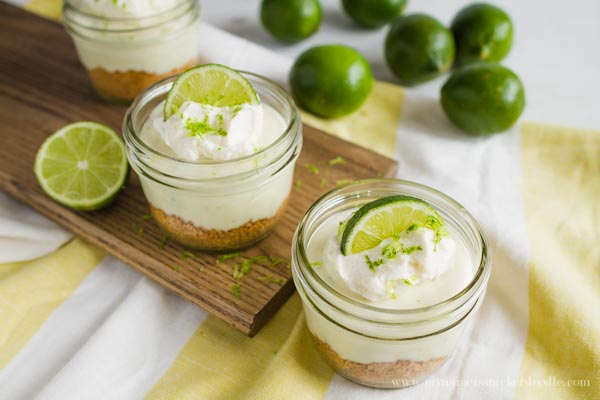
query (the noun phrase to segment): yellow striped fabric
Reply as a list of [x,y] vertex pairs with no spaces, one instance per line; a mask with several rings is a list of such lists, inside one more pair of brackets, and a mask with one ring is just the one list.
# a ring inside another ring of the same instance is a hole
[[391,158],[395,156],[396,132],[400,119],[404,96],[404,91],[400,86],[389,83],[376,81],[371,94],[359,110],[347,116],[329,120],[320,118],[302,111],[302,121],[307,124],[351,142],[370,149]]
[[54,310],[59,307],[62,302],[68,299],[81,282],[100,262],[104,256],[103,253],[79,239],[75,239],[50,255],[32,261],[0,265],[0,318],[2,329],[0,329],[0,370],[4,367],[26,344],[42,325]]
[[37,14],[43,17],[55,20],[59,20],[62,16],[62,0],[32,0],[25,4],[24,8],[29,11]]
[[252,339],[241,334],[214,317],[207,317],[200,327],[183,349],[167,372],[148,395],[146,399],[257,399],[261,398],[282,399],[304,399],[323,398],[333,374],[317,353],[306,330],[299,297],[296,293],[265,327]]
[[[525,399],[572,399],[577,398],[598,399],[600,392],[600,265],[600,156],[600,133],[538,124],[524,124],[522,128],[522,153],[523,189],[526,212],[526,220],[531,249],[529,293],[530,323],[521,373],[524,384],[518,387],[517,397]],[[527,384],[529,378],[538,380]]]

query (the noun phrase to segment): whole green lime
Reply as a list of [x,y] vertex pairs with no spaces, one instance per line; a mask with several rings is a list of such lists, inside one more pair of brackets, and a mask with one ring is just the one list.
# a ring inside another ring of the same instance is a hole
[[298,42],[310,36],[318,30],[322,17],[322,11],[321,6],[318,0],[263,0],[261,4],[260,14],[262,23],[266,30],[279,40],[284,42],[291,43]]
[[501,9],[493,5],[482,3],[478,3],[463,8],[454,18],[451,25],[451,30],[454,36],[456,45],[456,64],[461,65],[478,61],[501,61],[511,49],[513,37],[513,25],[509,16]]
[[508,68],[492,62],[481,62],[470,64],[457,69],[444,85],[441,90],[441,104],[448,118],[458,127],[473,135],[486,136],[506,130],[514,124],[521,114],[525,105],[525,91],[522,83],[518,76]]
[[291,70],[289,78],[292,94],[299,106],[316,115],[327,118],[339,117],[351,113],[360,107],[366,99],[371,91],[373,84],[373,76],[369,65],[365,58],[357,51],[344,45],[320,45],[307,50],[297,58]]
[[430,16],[422,14],[414,14],[397,18],[392,24],[385,40],[385,54],[388,66],[403,85],[410,86],[431,80],[446,72],[453,65],[455,52],[454,39],[450,31],[438,21]]
[[378,28],[389,23],[398,16],[402,14],[408,0],[342,0],[343,7],[347,15],[358,24],[367,28]]

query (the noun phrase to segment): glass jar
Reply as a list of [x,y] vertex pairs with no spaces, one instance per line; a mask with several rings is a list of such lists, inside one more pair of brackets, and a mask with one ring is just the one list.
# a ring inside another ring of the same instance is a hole
[[171,0],[157,3],[156,9],[147,9],[128,10],[118,2],[82,0],[65,0],[63,8],[63,19],[66,29],[73,39],[81,62],[85,66],[94,88],[100,97],[110,102],[129,104],[140,93],[152,84],[166,77],[179,73],[197,64],[198,54],[200,10],[197,0]]
[[246,72],[241,72],[258,94],[263,107],[271,107],[282,119],[283,129],[275,141],[268,146],[250,155],[231,160],[186,161],[168,156],[156,150],[140,137],[142,128],[155,108],[161,106],[176,77],[167,78],[151,87],[137,98],[126,113],[123,129],[129,163],[137,173],[154,219],[173,239],[185,245],[203,250],[219,251],[232,250],[248,246],[266,237],[283,215],[291,189],[295,163],[302,146],[302,127],[298,112],[290,96],[275,83],[261,76]]
[[[354,382],[368,386],[384,388],[398,388],[416,384],[438,369],[453,353],[467,322],[482,303],[491,269],[491,262],[487,240],[477,222],[461,205],[438,191],[422,185],[402,180],[373,179],[361,181],[332,191],[320,198],[307,212],[299,224],[292,243],[292,270],[294,282],[301,297],[308,328],[320,353],[335,371]],[[373,303],[362,302],[339,291],[318,273],[318,266],[312,265],[308,255],[320,239],[314,240],[315,234],[327,220],[340,213],[346,213],[376,199],[398,194],[408,195],[424,200],[438,210],[453,238],[465,245],[467,260],[472,261],[473,278],[464,289],[444,301],[421,308],[403,309],[380,308]]]

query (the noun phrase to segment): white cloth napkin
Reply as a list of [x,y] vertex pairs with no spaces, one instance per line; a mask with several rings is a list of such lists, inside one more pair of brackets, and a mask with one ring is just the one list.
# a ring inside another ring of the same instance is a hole
[[72,237],[70,233],[53,222],[37,213],[27,206],[15,200],[4,193],[0,191],[0,263],[17,262],[36,258],[52,252],[58,248]]

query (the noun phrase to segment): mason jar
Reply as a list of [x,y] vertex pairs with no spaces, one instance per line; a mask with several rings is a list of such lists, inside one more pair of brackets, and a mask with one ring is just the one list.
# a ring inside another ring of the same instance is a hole
[[81,62],[87,70],[93,87],[100,97],[110,102],[129,104],[140,93],[152,84],[166,77],[179,73],[197,64],[198,54],[200,10],[198,0],[171,0],[155,3],[155,9],[144,8],[136,10],[129,10],[115,2],[94,2],[83,0],[65,0],[63,8],[63,21],[67,31],[72,37]]
[[202,250],[221,251],[238,249],[251,245],[267,236],[284,214],[291,190],[295,163],[302,147],[302,127],[298,112],[291,98],[280,86],[261,76],[247,72],[240,72],[254,88],[263,107],[271,107],[274,114],[282,118],[281,131],[274,142],[250,155],[230,160],[215,160],[187,161],[167,155],[148,143],[141,135],[144,125],[151,122],[149,116],[158,106],[162,110],[163,102],[176,77],[170,77],[152,86],[135,100],[127,112],[123,124],[123,130],[129,163],[138,175],[151,212],[155,220],[169,236],[182,244]]
[[[397,388],[417,384],[442,366],[452,355],[466,326],[483,301],[491,268],[491,261],[487,239],[476,221],[462,206],[447,196],[431,188],[419,184],[400,180],[374,179],[361,181],[329,192],[312,205],[299,224],[292,243],[292,270],[294,282],[302,300],[307,326],[321,355],[336,372],[350,380],[363,385],[382,388]],[[412,196],[426,201],[436,209],[445,221],[447,228],[454,240],[464,246],[466,257],[458,261],[472,273],[472,277],[466,286],[442,301],[417,308],[400,309],[379,307],[376,303],[363,302],[336,287],[320,273],[315,259],[319,255],[324,227],[341,214],[347,215],[361,206],[376,199],[398,194]]]

